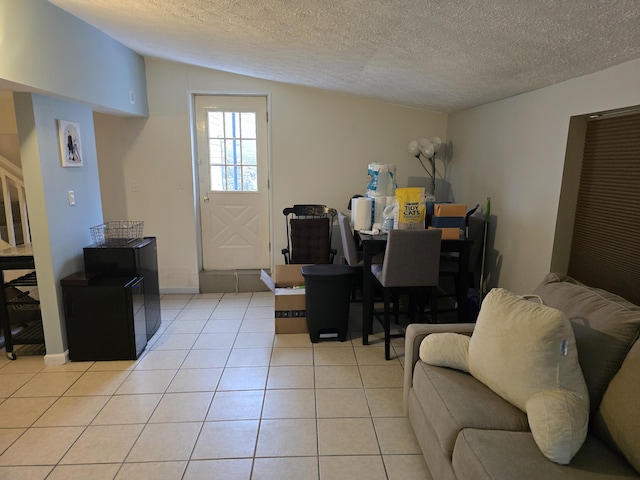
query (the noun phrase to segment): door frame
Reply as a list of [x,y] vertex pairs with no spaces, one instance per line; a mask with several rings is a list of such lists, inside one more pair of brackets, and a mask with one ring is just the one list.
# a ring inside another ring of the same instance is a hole
[[198,156],[197,141],[196,115],[195,96],[249,97],[265,97],[267,112],[267,163],[266,170],[268,174],[268,182],[269,186],[267,195],[269,216],[269,268],[273,271],[274,259],[273,245],[274,241],[274,226],[272,180],[272,168],[271,155],[272,151],[271,104],[271,94],[267,92],[258,93],[252,92],[237,93],[190,90],[188,94],[189,116],[189,124],[191,136],[192,180],[194,195],[194,216],[196,232],[196,245],[198,273],[203,272],[202,217],[200,202],[201,195],[199,178],[200,164]]

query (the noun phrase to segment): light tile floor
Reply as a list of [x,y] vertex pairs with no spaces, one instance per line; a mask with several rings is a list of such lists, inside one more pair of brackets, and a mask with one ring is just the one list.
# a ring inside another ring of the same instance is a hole
[[233,479],[405,480],[430,478],[414,435],[402,409],[402,339],[394,342],[395,358],[385,362],[380,332],[373,334],[373,345],[362,346],[360,331],[361,305],[352,303],[349,341],[325,341],[312,345],[308,335],[274,335],[272,293],[239,294],[163,295],[162,300],[162,325],[138,361],[74,362],[60,366],[44,366],[42,356],[19,356],[16,361],[0,360],[0,479],[49,480],[153,479],[158,480]]

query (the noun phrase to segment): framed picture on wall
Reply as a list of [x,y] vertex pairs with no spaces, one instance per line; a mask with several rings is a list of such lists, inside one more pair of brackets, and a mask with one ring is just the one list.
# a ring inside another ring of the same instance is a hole
[[58,129],[60,146],[61,160],[62,167],[79,167],[83,165],[83,160],[81,143],[80,128],[78,123],[58,119]]

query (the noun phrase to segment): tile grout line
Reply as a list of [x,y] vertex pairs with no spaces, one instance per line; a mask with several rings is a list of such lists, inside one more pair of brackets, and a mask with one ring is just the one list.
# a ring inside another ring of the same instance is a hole
[[[208,416],[212,410],[214,401],[223,376],[225,371],[234,367],[229,364],[233,351],[238,349],[247,348],[259,348],[258,345],[247,345],[243,346],[238,344],[239,335],[245,321],[250,320],[247,316],[251,303],[251,298],[248,303],[244,308],[243,318],[235,333],[234,340],[228,351],[212,394],[211,399],[204,415],[204,418],[199,422],[200,426],[187,460],[183,461],[185,465],[182,475],[183,479],[186,476],[189,462],[198,460],[192,458],[194,452],[201,435]],[[362,389],[367,413],[374,430],[378,451],[374,456],[380,458],[386,475],[386,470],[387,466],[384,461],[384,457],[380,443],[379,431],[375,428],[374,414],[367,392],[374,387],[366,388],[362,367],[367,364],[360,361],[356,353],[356,347],[351,332],[349,334],[349,342],[350,352],[353,356],[358,369],[358,376],[360,385],[357,389]],[[177,349],[188,351],[174,370],[174,373],[161,393],[159,398],[153,409],[149,414],[143,426],[123,460],[119,465],[116,475],[120,473],[146,426],[150,425],[151,420],[165,398],[170,394],[182,392],[169,392],[169,388],[180,371],[189,370],[185,366],[186,360],[190,352],[195,351],[194,346],[197,338],[188,349]],[[264,384],[260,390],[262,391],[262,397],[258,422],[258,426],[251,465],[251,474],[253,475],[256,464],[258,449],[258,443],[263,419],[265,412],[268,387],[268,381],[275,365],[273,364],[275,348],[287,348],[283,346],[278,347],[276,343],[277,336],[273,335],[271,340],[269,357]],[[313,404],[315,417],[316,433],[316,463],[318,470],[318,477],[321,478],[320,463],[320,452],[319,403],[318,394],[319,390],[317,380],[317,369],[320,365],[317,362],[317,355],[320,350],[313,344],[311,345],[313,382]],[[104,409],[109,401],[107,400],[97,413],[94,414],[90,422],[84,426],[83,430],[73,443],[66,451],[61,458],[65,456],[82,435],[92,424]],[[127,370],[126,376],[115,390],[109,395],[109,399],[113,398],[117,396],[117,390],[130,378],[133,371],[150,371],[159,369],[141,370],[134,369]],[[203,334],[207,322],[212,321],[212,317],[215,311],[221,304],[219,299],[215,307],[197,334],[198,337]],[[178,335],[181,333],[166,333],[169,327],[166,328],[154,342],[149,351],[163,352],[162,348],[154,351],[154,347],[160,340],[161,335]],[[90,365],[61,395],[56,397],[58,400],[90,370]],[[55,405],[55,401],[35,420],[29,428],[37,428],[32,426],[48,411]],[[180,312],[185,311],[188,301],[180,308]],[[295,458],[295,456],[277,456],[274,458]],[[397,361],[388,363],[395,363],[399,362],[399,356],[395,346]],[[298,390],[299,388],[292,386],[285,390]],[[169,323],[175,322],[179,315],[178,313]],[[388,388],[381,384],[377,388]],[[399,366],[403,367],[401,361]],[[247,333],[257,333],[255,332],[244,332]],[[344,388],[353,388],[344,386]],[[121,395],[129,395],[125,393]]]

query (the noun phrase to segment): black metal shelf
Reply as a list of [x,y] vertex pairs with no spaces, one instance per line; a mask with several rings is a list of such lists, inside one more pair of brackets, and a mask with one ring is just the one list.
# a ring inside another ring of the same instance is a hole
[[14,345],[44,345],[44,335],[39,300],[33,298],[31,290],[27,290],[23,287],[37,287],[37,276],[35,270],[19,277],[6,282],[4,280],[4,270],[28,270],[35,269],[33,255],[0,255],[0,281],[3,285],[0,289],[0,325],[3,334],[6,353],[9,359],[15,360]]

